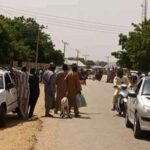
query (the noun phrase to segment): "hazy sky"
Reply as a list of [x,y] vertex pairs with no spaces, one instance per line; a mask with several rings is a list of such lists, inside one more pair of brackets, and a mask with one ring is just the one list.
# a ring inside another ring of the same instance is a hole
[[[142,10],[141,5],[143,2],[143,0],[23,0],[0,0],[0,13],[10,16],[19,16],[24,15],[28,17],[34,17],[41,24],[47,25],[49,27],[44,31],[50,34],[56,47],[57,48],[63,50],[63,45],[61,41],[63,40],[69,43],[66,50],[66,56],[76,56],[76,52],[75,49],[77,49],[81,52],[80,55],[81,56],[88,54],[88,59],[102,60],[106,60],[106,56],[111,56],[111,52],[115,51],[120,49],[118,45],[118,34],[121,32],[126,33],[132,29],[131,24],[132,22],[137,23],[141,22]],[[150,17],[150,7],[148,7],[148,17]],[[114,57],[109,60],[114,62]]]

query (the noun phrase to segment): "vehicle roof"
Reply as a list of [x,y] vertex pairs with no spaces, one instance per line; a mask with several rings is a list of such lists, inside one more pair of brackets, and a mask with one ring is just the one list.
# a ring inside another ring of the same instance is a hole
[[8,72],[10,71],[6,70],[0,69],[0,74],[3,74]]
[[149,79],[150,81],[150,76],[147,76],[143,77],[143,79]]

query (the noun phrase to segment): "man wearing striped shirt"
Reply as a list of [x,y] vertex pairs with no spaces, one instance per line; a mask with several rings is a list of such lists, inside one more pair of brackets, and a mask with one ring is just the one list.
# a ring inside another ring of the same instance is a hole
[[28,118],[28,110],[29,96],[30,92],[29,85],[29,74],[28,74],[26,66],[23,66],[21,70],[16,70],[18,69],[13,68],[13,71],[17,80],[17,85],[18,101],[19,107],[22,117],[26,119]]

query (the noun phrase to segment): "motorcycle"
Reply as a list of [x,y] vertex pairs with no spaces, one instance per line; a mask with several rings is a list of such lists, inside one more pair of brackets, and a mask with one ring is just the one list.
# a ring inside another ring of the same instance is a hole
[[119,114],[120,115],[121,115],[125,116],[126,114],[127,101],[128,93],[128,86],[126,84],[122,84],[119,86],[118,87],[119,90],[117,104],[116,105],[116,109]]

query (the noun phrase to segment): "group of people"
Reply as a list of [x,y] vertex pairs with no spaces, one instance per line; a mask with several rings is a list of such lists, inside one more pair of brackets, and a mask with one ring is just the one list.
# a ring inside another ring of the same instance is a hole
[[13,68],[12,67],[11,71],[14,76],[15,82],[17,89],[18,103],[18,107],[17,111],[19,115],[20,118],[26,118],[24,119],[30,118],[34,115],[33,114],[35,107],[36,104],[40,93],[39,82],[39,78],[36,74],[36,72],[35,68],[32,68],[30,71],[30,73],[27,72],[27,70],[26,66],[23,66],[21,70],[20,70]]
[[[45,103],[45,117],[53,117],[50,110],[54,108],[54,112],[56,115],[61,108],[61,100],[64,96],[68,98],[69,108],[70,113],[72,108],[73,108],[75,117],[80,117],[78,107],[76,101],[76,95],[80,93],[81,93],[82,87],[81,89],[81,84],[79,79],[78,68],[76,64],[72,64],[71,69],[70,71],[67,64],[63,64],[62,69],[63,70],[56,73],[55,72],[56,67],[54,63],[50,63],[48,68],[43,74],[42,79],[44,84],[44,88],[45,98],[44,97]],[[21,70],[16,69],[12,67],[11,71],[14,76],[15,81],[17,89],[18,101],[18,107],[17,111],[20,117],[27,119],[27,118],[31,118],[33,115],[36,104],[39,97],[40,92],[39,81],[39,77],[36,73],[36,72],[35,68],[32,68],[28,74],[27,69],[24,65]]]
[[55,68],[56,68],[54,63],[50,63],[49,69],[45,71],[43,75],[43,79],[45,95],[45,116],[48,117],[53,117],[53,116],[50,111],[52,109],[54,109],[54,112],[56,115],[61,108],[61,100],[63,97],[67,97],[68,98],[69,106],[69,111],[71,111],[71,108],[74,108],[74,111],[75,117],[80,117],[79,112],[76,101],[76,96],[79,92],[80,94],[82,89],[81,86],[79,78],[78,69],[78,68],[76,64],[72,64],[71,69],[71,71],[69,71],[69,69],[67,65],[65,64],[63,64],[62,71],[61,71],[56,74],[55,72]]

